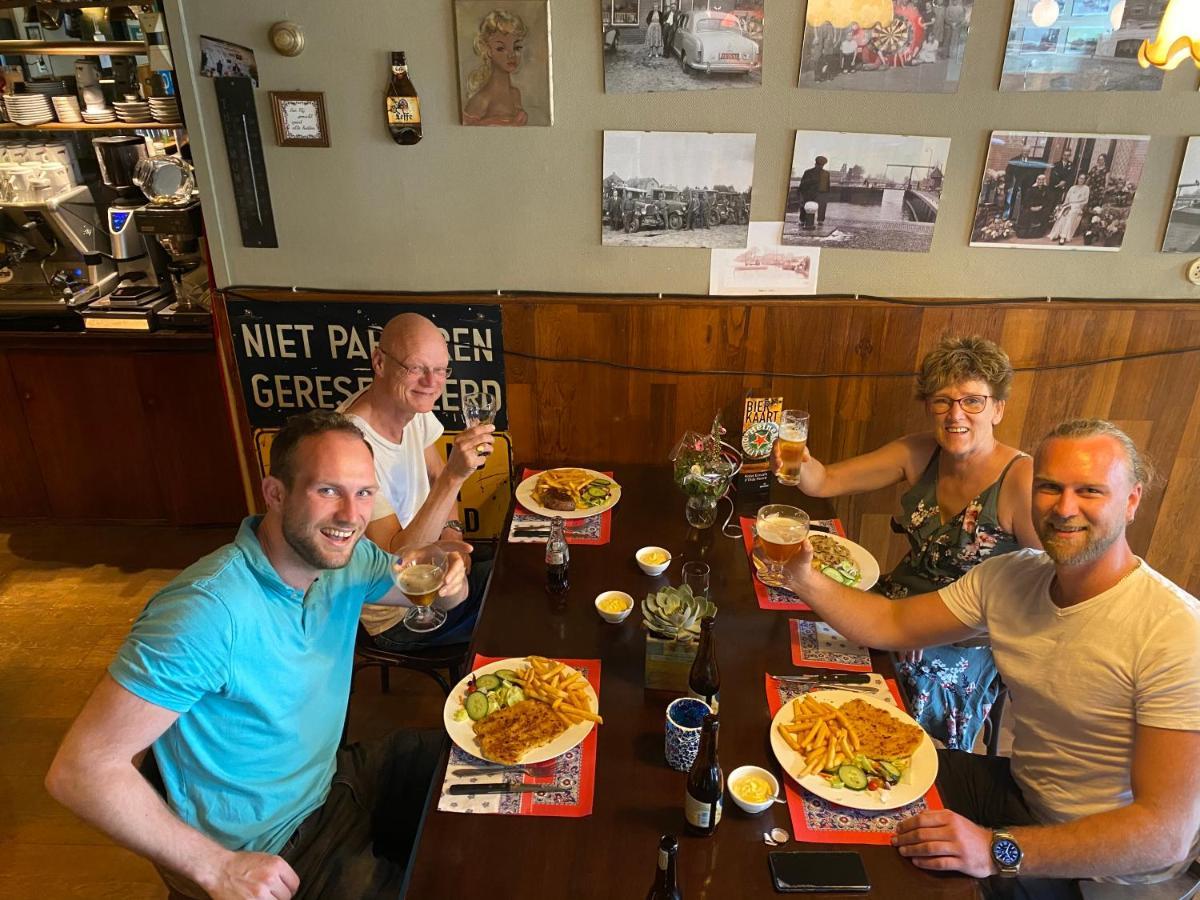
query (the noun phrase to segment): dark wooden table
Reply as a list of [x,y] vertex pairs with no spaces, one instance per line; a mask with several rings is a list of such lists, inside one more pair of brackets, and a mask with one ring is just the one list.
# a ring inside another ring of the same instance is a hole
[[[612,466],[624,493],[614,513],[612,541],[603,547],[572,546],[569,591],[564,604],[552,601],[546,593],[542,544],[503,544],[475,638],[475,651],[496,657],[532,655],[602,659],[600,706],[606,722],[600,726],[593,815],[579,819],[437,812],[438,786],[433,793],[413,864],[407,898],[437,900],[453,895],[480,900],[643,897],[653,881],[658,836],[668,832],[680,835],[679,882],[686,899],[774,897],[762,833],[777,825],[792,830],[786,806],[778,805],[758,816],[746,815],[727,798],[724,816],[713,838],[683,836],[683,800],[686,776],[667,767],[664,760],[664,710],[671,696],[643,689],[644,637],[637,609],[619,626],[603,622],[592,604],[602,590],[621,589],[640,601],[654,585],[679,582],[681,563],[700,558],[712,565],[712,595],[719,608],[716,632],[722,679],[720,757],[725,773],[742,764],[757,764],[780,772],[769,747],[769,716],[763,673],[792,673],[787,613],[758,609],[742,542],[721,536],[719,525],[700,533],[687,527],[683,500],[666,467]],[[923,873],[887,846],[803,844],[792,841],[784,849],[855,849],[863,855],[873,888],[871,896],[913,899],[977,897],[973,879]],[[635,550],[650,543],[665,546],[675,557],[664,577],[645,577],[634,561]],[[832,515],[828,501],[806,499],[798,503],[816,519]],[[780,502],[796,502],[797,494],[778,493]]]

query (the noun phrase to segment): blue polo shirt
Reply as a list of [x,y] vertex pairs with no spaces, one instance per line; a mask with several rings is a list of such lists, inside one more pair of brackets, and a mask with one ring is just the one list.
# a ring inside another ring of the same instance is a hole
[[356,627],[363,603],[377,601],[391,589],[390,557],[368,540],[360,539],[346,568],[324,571],[306,593],[282,582],[265,555],[257,537],[258,516],[243,521],[235,540],[189,567],[150,600],[107,671],[121,686],[150,703],[180,713],[178,720],[153,744],[170,807],[182,820],[229,849],[277,853],[303,819],[323,803],[329,791],[348,700]]

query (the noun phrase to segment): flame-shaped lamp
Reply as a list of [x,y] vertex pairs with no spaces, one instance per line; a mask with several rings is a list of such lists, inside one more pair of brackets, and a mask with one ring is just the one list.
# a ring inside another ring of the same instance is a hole
[[1169,0],[1154,40],[1144,40],[1139,49],[1138,60],[1143,69],[1153,66],[1168,70],[1176,68],[1189,55],[1195,64],[1200,68],[1200,3],[1195,0]]

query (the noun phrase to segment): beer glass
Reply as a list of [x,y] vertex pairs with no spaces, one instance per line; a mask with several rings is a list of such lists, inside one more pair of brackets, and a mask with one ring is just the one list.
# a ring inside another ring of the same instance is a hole
[[803,456],[807,442],[809,425],[809,412],[799,410],[783,410],[781,419],[779,434],[777,439],[780,461],[776,477],[781,484],[798,486]]
[[800,508],[779,504],[771,504],[759,508],[755,526],[757,541],[762,553],[765,566],[757,575],[764,584],[779,587],[784,586],[783,566],[799,550],[809,531],[809,516]]
[[[493,424],[498,410],[497,398],[490,394],[478,391],[462,395],[462,412],[465,425],[468,429],[482,424]],[[490,451],[483,445],[479,445],[485,449],[477,449],[478,454],[482,456],[490,455]]]
[[448,564],[447,553],[435,544],[407,546],[398,552],[393,568],[393,580],[414,606],[403,618],[403,624],[410,630],[416,632],[428,632],[440,628],[448,618],[444,610],[431,608],[444,582]]

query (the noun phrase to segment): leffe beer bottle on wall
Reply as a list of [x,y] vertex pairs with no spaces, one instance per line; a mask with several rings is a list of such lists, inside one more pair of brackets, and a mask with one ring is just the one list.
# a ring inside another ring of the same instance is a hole
[[674,835],[666,834],[661,837],[658,852],[658,863],[656,877],[645,900],[682,900],[683,896],[677,885],[676,862],[678,847],[678,841]]
[[421,141],[422,131],[419,99],[408,73],[405,54],[402,50],[391,53],[391,76],[385,101],[388,126],[394,140],[400,145],[411,145]]
[[724,777],[718,761],[718,716],[709,713],[702,721],[699,751],[687,778],[685,802],[685,829],[688,834],[699,836],[712,836],[721,818],[724,787]]
[[717,660],[715,637],[713,630],[715,619],[709,615],[701,620],[701,633],[697,654],[690,671],[688,681],[689,695],[702,700],[709,705],[714,714],[719,711],[720,675]]

